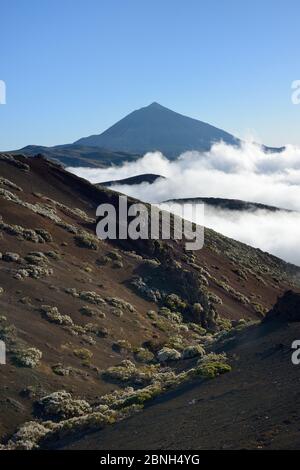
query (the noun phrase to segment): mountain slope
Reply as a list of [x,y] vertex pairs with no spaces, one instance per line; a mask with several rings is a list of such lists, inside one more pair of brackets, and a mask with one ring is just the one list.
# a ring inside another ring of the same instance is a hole
[[204,151],[209,150],[213,143],[222,140],[227,143],[233,145],[238,143],[238,139],[226,132],[208,124],[182,115],[160,105],[155,102],[148,106],[132,112],[127,116],[99,135],[95,135],[77,140],[76,145],[82,145],[93,146],[132,153],[144,153],[158,150],[164,153],[168,158],[174,158],[178,156],[183,152],[189,150],[195,150]]
[[291,363],[291,344],[300,334],[300,323],[265,324],[248,328],[234,337],[231,342],[220,342],[218,349],[226,352],[232,365],[231,372],[215,379],[202,382],[196,381],[179,387],[160,398],[156,398],[140,414],[94,434],[76,437],[61,443],[61,447],[69,449],[120,450],[133,450],[162,449],[166,450],[243,449],[299,449],[300,396],[298,392],[299,368]]
[[42,158],[13,157],[0,154],[0,310],[0,339],[7,345],[7,365],[0,365],[0,382],[6,386],[0,388],[0,436],[5,444],[20,424],[23,428],[8,445],[14,448],[35,448],[41,435],[35,432],[36,426],[24,423],[38,420],[46,427],[50,421],[51,428],[36,428],[41,432],[49,432],[52,439],[58,438],[53,430],[59,427],[64,434],[81,426],[89,431],[95,419],[106,420],[113,415],[126,412],[108,409],[103,415],[100,398],[112,392],[120,395],[129,384],[137,388],[158,380],[163,384],[174,378],[179,370],[189,368],[189,360],[183,359],[166,367],[158,361],[158,352],[162,347],[175,348],[180,356],[189,347],[209,347],[225,329],[230,329],[241,321],[259,320],[283,292],[299,282],[300,269],[277,258],[222,236],[210,230],[205,231],[205,247],[197,252],[186,252],[181,241],[123,240],[119,242],[102,241],[95,238],[95,209],[101,203],[110,203],[118,207],[118,194],[106,188],[99,188]]

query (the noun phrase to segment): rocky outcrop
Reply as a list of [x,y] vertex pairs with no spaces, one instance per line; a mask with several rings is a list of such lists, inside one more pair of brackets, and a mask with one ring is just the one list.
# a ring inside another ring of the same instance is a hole
[[300,293],[297,293],[291,290],[285,292],[283,296],[279,297],[277,302],[273,307],[267,314],[264,321],[270,321],[275,320],[283,322],[300,322]]

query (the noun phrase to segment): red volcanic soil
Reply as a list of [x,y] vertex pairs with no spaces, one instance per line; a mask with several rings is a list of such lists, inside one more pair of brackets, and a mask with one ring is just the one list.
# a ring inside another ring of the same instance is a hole
[[[78,244],[69,226],[95,237],[95,209],[100,203],[109,202],[118,206],[118,193],[97,187],[42,158],[26,158],[21,156],[8,160],[0,155],[0,252],[4,255],[9,252],[18,253],[19,261],[6,261],[5,255],[0,260],[0,338],[8,341],[7,365],[0,365],[0,436],[4,443],[20,424],[35,419],[34,406],[36,400],[54,391],[64,390],[93,404],[100,396],[124,386],[103,380],[101,372],[125,359],[129,359],[138,365],[134,351],[149,342],[162,346],[179,334],[175,324],[161,319],[159,312],[161,305],[132,287],[131,280],[135,275],[146,279],[151,289],[161,290],[164,295],[174,293],[182,298],[186,306],[182,312],[185,329],[180,334],[185,346],[202,340],[191,328],[191,322],[210,327],[209,336],[241,319],[260,321],[282,293],[298,286],[300,269],[263,252],[222,236],[210,230],[205,230],[205,247],[192,255],[185,251],[183,242],[171,240],[156,245],[150,241],[97,242],[96,250]],[[262,446],[272,438],[264,435],[272,407],[280,408],[270,432],[274,433],[293,428],[297,414],[293,389],[296,385],[297,368],[291,368],[287,347],[298,333],[298,323],[293,329],[285,328],[272,332],[269,325],[252,329],[249,338],[242,336],[229,352],[234,363],[232,372],[211,382],[190,384],[159,399],[140,414],[113,427],[99,436],[89,436],[87,441],[79,442],[73,446],[104,448],[174,448],[179,445],[184,448],[235,446]],[[68,315],[76,327],[85,329],[91,323],[106,334],[82,334],[47,319],[40,308],[44,305],[57,308],[61,315]],[[31,252],[43,252],[47,259],[46,267],[52,269],[51,274],[17,279],[15,274],[29,265],[26,259]],[[72,292],[91,291],[104,299],[114,297],[130,304],[132,308],[123,307],[123,316],[118,316],[107,299],[100,305],[90,304],[79,296],[71,295],[65,289],[76,289]],[[43,356],[36,368],[22,367],[16,363],[14,353],[21,348],[37,348]],[[36,242],[12,232],[12,225],[18,226],[16,231],[42,229],[52,236],[50,241]],[[203,298],[210,300],[202,317],[193,316],[193,305]],[[60,218],[62,225],[36,212],[38,206]],[[92,318],[81,313],[84,306],[98,309],[103,313]],[[53,369],[58,363],[73,370],[69,375],[57,375]],[[74,354],[80,348],[90,352],[90,360],[84,360]],[[125,340],[131,344],[130,350],[116,348],[116,342]],[[284,349],[271,349],[282,342]],[[49,252],[56,252],[57,258],[50,257]],[[147,314],[153,310],[156,320]],[[240,432],[241,426],[245,433],[245,440]],[[285,390],[285,381],[292,394]],[[29,166],[20,169],[20,163]],[[291,424],[283,424],[286,418]]]

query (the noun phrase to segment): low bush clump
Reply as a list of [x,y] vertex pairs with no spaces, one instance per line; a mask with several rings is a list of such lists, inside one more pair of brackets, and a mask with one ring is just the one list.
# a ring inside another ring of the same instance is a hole
[[120,298],[116,297],[106,297],[105,299],[108,304],[114,307],[125,310],[126,309],[130,311],[130,312],[134,312],[136,311],[134,306],[130,303]]
[[103,378],[110,380],[118,381],[122,383],[127,383],[135,385],[146,385],[150,384],[153,379],[153,377],[157,371],[157,367],[153,365],[147,365],[137,368],[133,362],[128,360],[123,360],[120,365],[110,367],[102,373]]
[[0,184],[1,186],[5,186],[11,189],[18,191],[23,191],[21,187],[17,186],[16,184],[9,180],[3,177],[0,177]]
[[81,292],[80,292],[79,296],[81,299],[93,304],[104,304],[105,302],[103,298],[98,294],[96,292],[90,291],[83,291]]
[[78,311],[84,315],[88,317],[92,317],[105,318],[106,316],[104,312],[102,312],[96,308],[92,308],[87,305],[85,305]]
[[111,311],[112,314],[117,317],[120,318],[123,316],[123,310],[119,308],[112,308]]
[[72,367],[68,367],[63,365],[64,364],[59,363],[52,366],[52,370],[56,375],[63,376],[68,376],[70,375],[72,371]]
[[61,255],[56,251],[47,251],[49,252],[45,252],[45,255],[50,258],[54,260],[59,260],[61,259]]
[[178,295],[173,293],[166,296],[165,301],[164,300],[165,305],[173,311],[184,311],[187,306],[186,302],[181,299]]
[[32,264],[30,265],[44,266],[48,264],[48,260],[45,254],[41,252],[30,252],[23,258],[25,259],[27,263]]
[[97,316],[97,310],[92,308],[88,306],[84,306],[80,308],[80,313],[86,316],[91,317]]
[[139,362],[145,363],[149,363],[153,361],[154,359],[154,354],[150,351],[148,349],[142,348],[137,348],[136,350],[135,348],[134,355],[135,359]]
[[203,347],[201,345],[197,344],[198,345],[192,345],[185,348],[182,353],[182,358],[185,359],[191,358],[199,356],[203,357],[205,355],[205,351]]
[[122,261],[122,256],[118,253],[114,251],[107,253],[106,257],[107,256],[110,259],[114,261]]
[[14,361],[18,366],[31,368],[35,368],[39,363],[42,357],[42,352],[36,348],[33,347],[31,348],[17,350],[14,354]]
[[101,338],[106,337],[109,335],[109,331],[106,327],[91,323],[89,323],[85,325],[85,331],[88,332],[93,333],[97,336]]
[[[31,421],[25,423],[19,427],[18,431],[17,431],[4,449],[23,450],[31,450],[38,449],[38,445],[39,441],[47,435],[51,430],[51,423],[48,422],[44,424],[35,421]],[[1,444],[0,447],[1,450]]]
[[78,293],[76,288],[72,288],[71,287],[67,288],[64,288],[64,292],[76,298],[80,297],[79,296],[79,293]]
[[98,239],[93,235],[87,232],[75,234],[74,239],[77,245],[81,247],[90,249],[96,251],[98,248]]
[[162,295],[159,289],[153,288],[147,285],[147,284],[146,280],[139,276],[135,276],[131,281],[131,284],[134,288],[136,290],[145,298],[156,303],[160,302],[162,298]]
[[31,229],[23,227],[19,225],[12,224],[8,224],[4,223],[0,216],[0,229],[4,231],[10,235],[15,236],[20,240],[25,240],[30,241],[34,243],[40,243],[51,242],[52,238],[50,234],[46,230],[40,229]]
[[209,362],[201,365],[197,368],[197,374],[207,378],[214,378],[219,375],[231,371],[231,367],[229,364],[223,363],[213,362]]
[[53,240],[52,236],[47,230],[39,228],[35,228],[35,232],[46,242],[52,242]]
[[182,321],[182,316],[180,312],[171,311],[169,308],[163,307],[159,310],[159,315],[163,316],[169,320],[176,323],[180,324]]
[[230,331],[232,327],[232,324],[230,320],[225,318],[218,317],[216,324],[219,330],[226,331]]
[[80,359],[84,360],[85,361],[89,360],[92,358],[93,354],[92,352],[85,348],[78,348],[73,351],[74,355]]
[[200,336],[204,336],[206,333],[207,332],[205,328],[204,328],[198,324],[190,322],[191,323],[188,323],[189,330],[191,330],[196,333]]
[[210,353],[199,360],[197,366],[195,370],[196,375],[199,375],[205,378],[214,378],[217,376],[231,371],[231,366],[228,364],[226,354],[220,354]]
[[167,348],[174,349],[180,352],[184,350],[185,347],[184,342],[184,338],[180,335],[170,335],[165,345],[163,345]]
[[69,326],[73,326],[74,325],[73,321],[69,315],[63,315],[58,311],[57,307],[53,307],[48,305],[42,305],[41,307],[41,311],[48,321],[61,325]]
[[132,352],[133,348],[130,342],[129,341],[124,339],[125,340],[117,340],[114,344],[113,342],[113,346],[112,346],[114,350],[120,353],[123,352]]
[[51,268],[47,268],[43,266],[30,265],[26,265],[26,268],[24,268],[14,271],[14,278],[20,280],[30,277],[34,279],[38,279],[42,277],[45,277],[53,275],[53,269]]
[[175,349],[164,347],[157,353],[157,358],[159,362],[166,362],[179,360],[181,357],[181,356],[180,352]]
[[79,400],[72,398],[71,394],[63,390],[61,390],[50,394],[42,398],[35,403],[35,408],[38,413],[43,416],[57,420],[66,419],[70,418],[84,415],[88,413],[91,409],[90,405],[86,401],[81,399]]

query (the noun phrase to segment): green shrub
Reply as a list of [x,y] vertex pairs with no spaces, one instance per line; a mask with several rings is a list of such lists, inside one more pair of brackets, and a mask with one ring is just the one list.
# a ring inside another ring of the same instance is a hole
[[207,332],[206,329],[195,323],[191,323],[193,322],[189,323],[188,324],[189,329],[201,336],[204,336],[206,333]]
[[203,347],[201,345],[197,344],[198,345],[191,345],[185,348],[182,353],[182,358],[184,359],[193,358],[199,356],[203,357],[205,355],[205,351]]
[[52,370],[56,375],[63,376],[69,376],[72,371],[72,367],[67,367],[60,363],[52,366]]
[[55,307],[47,305],[42,305],[41,310],[42,314],[45,316],[48,321],[61,325],[68,326],[72,326],[74,325],[73,321],[69,315],[63,315],[58,311],[57,307]]
[[35,368],[39,363],[42,357],[42,352],[36,348],[30,348],[17,350],[14,354],[14,362],[19,366],[31,368]]
[[216,323],[219,329],[221,330],[230,331],[232,328],[232,324],[230,320],[225,318],[218,317]]
[[195,370],[196,375],[199,375],[205,378],[214,378],[217,376],[231,371],[231,367],[228,363],[228,360],[226,354],[209,353],[198,361],[197,366]]
[[178,311],[176,310],[183,311],[187,306],[187,305],[178,295],[173,293],[166,296],[165,301],[165,305],[171,309],[173,311]]
[[96,335],[101,338],[107,337],[109,335],[109,331],[106,327],[97,325],[95,324],[89,323],[85,325],[85,330],[88,332],[94,333]]
[[147,385],[151,383],[155,374],[157,370],[156,366],[152,365],[145,365],[141,367],[137,368],[133,362],[128,360],[123,360],[120,365],[110,367],[101,374],[104,379],[112,380],[135,385]]
[[103,298],[98,294],[96,292],[90,291],[81,291],[79,295],[81,299],[93,304],[104,304],[105,302]]
[[197,375],[199,375],[205,378],[213,378],[217,377],[217,376],[231,371],[231,366],[228,364],[220,362],[207,362],[197,367],[196,371]]
[[90,405],[84,400],[77,400],[72,398],[71,394],[63,390],[49,394],[37,401],[35,405],[38,412],[47,417],[51,417],[55,419],[66,419],[71,418],[77,416],[81,416],[86,414],[91,411]]
[[181,323],[182,321],[182,316],[180,312],[171,311],[169,308],[163,307],[159,310],[159,315],[163,316],[169,320],[176,323]]
[[84,360],[88,360],[92,358],[93,354],[92,352],[85,348],[78,348],[73,351],[73,354],[80,359]]
[[158,361],[161,362],[166,362],[179,360],[181,358],[181,354],[177,350],[170,348],[164,347],[158,352],[157,357]]
[[135,359],[139,362],[148,363],[152,362],[154,358],[154,354],[150,351],[148,349],[142,348],[137,348],[134,353]]
[[114,251],[107,253],[106,257],[107,256],[110,259],[114,261],[122,261],[122,256],[118,253]]
[[75,234],[74,239],[77,245],[81,247],[90,249],[96,251],[98,248],[98,239],[93,235],[87,232]]
[[117,340],[113,345],[113,349],[114,349],[119,352],[132,352],[133,348],[131,344],[128,340],[122,339],[124,340]]

